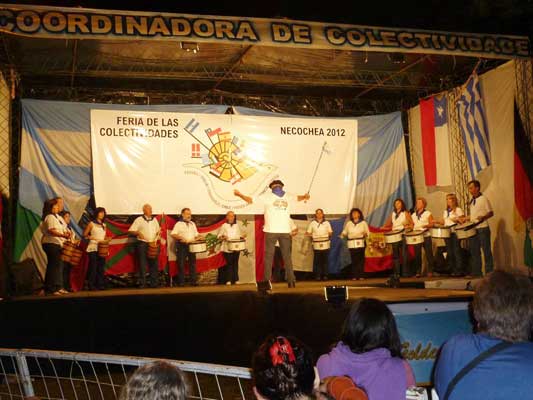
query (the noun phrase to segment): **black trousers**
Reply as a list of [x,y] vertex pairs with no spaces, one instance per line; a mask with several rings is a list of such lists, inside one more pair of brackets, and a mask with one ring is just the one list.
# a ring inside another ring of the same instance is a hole
[[61,246],[57,244],[49,243],[43,243],[42,246],[46,254],[47,258],[47,267],[45,277],[45,291],[48,293],[52,293],[57,291],[63,288],[63,262],[61,259]]
[[408,260],[407,247],[404,239],[401,240],[403,241],[392,244],[393,266],[393,274],[396,276],[400,276],[400,271],[402,276],[409,276],[410,272],[408,269]]
[[422,265],[422,261],[421,252],[423,247],[425,252],[428,268],[428,273],[431,273],[433,271],[434,263],[433,250],[432,245],[432,241],[431,237],[424,237],[424,243],[414,245],[415,254],[414,267],[412,273],[421,274]]
[[88,253],[89,260],[88,273],[88,285],[90,290],[101,290],[105,289],[104,266],[105,268],[105,258],[99,256],[97,251]]
[[196,264],[196,253],[190,253],[188,244],[182,243],[181,242],[177,244],[178,271],[178,283],[183,284],[185,280],[185,263],[187,259],[189,266],[189,272],[191,283],[195,284],[197,283]]
[[233,284],[239,280],[238,273],[238,264],[240,252],[224,252],[223,254],[226,262],[225,269],[224,283],[229,282]]
[[150,276],[150,286],[155,287],[159,286],[158,257],[152,258],[148,258],[148,243],[143,241],[137,241],[137,256],[139,264],[139,282],[141,287],[146,287],[146,266],[148,265]]
[[323,277],[327,277],[328,273],[328,264],[329,250],[314,250],[313,267],[314,274],[317,279]]
[[350,271],[351,275],[351,278],[362,278],[364,274],[365,254],[365,248],[360,248],[350,249],[351,263],[351,267]]

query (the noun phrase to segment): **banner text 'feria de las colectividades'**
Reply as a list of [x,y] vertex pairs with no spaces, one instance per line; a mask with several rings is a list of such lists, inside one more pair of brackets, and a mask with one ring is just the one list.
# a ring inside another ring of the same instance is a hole
[[112,40],[121,39],[170,40],[198,42],[245,44],[249,45],[373,51],[386,52],[408,52],[432,54],[448,54],[503,59],[529,57],[531,50],[529,39],[521,36],[462,33],[349,25],[288,20],[192,15],[160,13],[134,12],[5,4],[0,6],[0,30],[9,33],[44,38],[108,39]]

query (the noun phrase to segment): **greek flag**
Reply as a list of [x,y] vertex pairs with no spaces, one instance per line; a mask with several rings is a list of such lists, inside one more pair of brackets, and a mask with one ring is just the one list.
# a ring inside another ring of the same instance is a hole
[[476,177],[478,173],[487,167],[491,164],[489,134],[482,99],[478,75],[475,72],[469,79],[466,84],[462,87],[459,100],[457,102],[457,107],[460,127],[465,147],[465,151],[472,179]]

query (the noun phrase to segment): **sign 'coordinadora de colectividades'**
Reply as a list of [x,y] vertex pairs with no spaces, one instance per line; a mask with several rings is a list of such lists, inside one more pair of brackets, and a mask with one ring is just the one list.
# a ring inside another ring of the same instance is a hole
[[529,57],[532,52],[528,37],[505,35],[462,33],[392,28],[272,19],[208,16],[161,13],[135,12],[4,4],[0,6],[0,30],[7,33],[43,38],[104,39],[147,39],[242,44],[264,46],[294,47],[391,52],[410,52],[432,54],[447,54],[505,59]]

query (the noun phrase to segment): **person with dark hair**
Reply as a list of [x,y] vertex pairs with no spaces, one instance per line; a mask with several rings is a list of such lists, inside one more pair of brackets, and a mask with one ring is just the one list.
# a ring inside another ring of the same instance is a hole
[[66,225],[63,219],[59,214],[60,211],[58,201],[54,199],[47,201],[43,208],[42,224],[41,227],[43,233],[42,242],[42,246],[47,258],[47,267],[45,275],[45,291],[47,294],[60,295],[68,293],[64,288],[63,279],[63,262],[61,258],[62,247],[65,240],[71,236],[65,231]]
[[518,273],[498,270],[486,276],[477,286],[472,305],[472,309],[477,333],[456,335],[447,341],[442,347],[435,369],[435,388],[441,400],[460,400],[533,399],[533,344],[531,340],[533,324],[533,284],[527,277]]
[[[65,223],[64,232],[70,235],[65,240],[74,243],[77,241],[75,232],[70,225],[71,221],[71,212],[64,210],[60,212],[60,215],[63,219]],[[63,283],[65,291],[71,291],[70,278],[71,266],[69,263],[63,262]]]
[[[325,240],[329,241],[333,231],[332,232],[331,224],[326,219],[323,210],[319,208],[315,212],[315,218],[309,225],[306,232],[306,235],[311,237],[313,241],[321,240]],[[314,249],[313,254],[313,270],[316,280],[328,280],[328,267],[329,245],[328,248],[323,250],[319,249]]]
[[424,235],[424,243],[413,245],[415,253],[414,267],[415,271],[410,271],[415,273],[416,277],[420,277],[422,272],[422,257],[421,253],[423,248],[425,253],[427,264],[427,275],[431,277],[434,265],[433,244],[429,229],[434,225],[434,219],[431,212],[427,208],[427,200],[423,197],[417,197],[415,204],[415,210],[412,214],[413,226],[413,230],[425,230]]
[[349,215],[349,219],[345,225],[340,237],[347,237],[349,240],[354,239],[362,239],[362,247],[349,248],[351,259],[351,280],[363,279],[365,260],[366,238],[369,234],[369,228],[367,223],[364,219],[364,216],[362,212],[359,208],[352,208]]
[[101,207],[97,207],[95,210],[93,220],[88,223],[84,230],[83,235],[89,242],[86,251],[88,254],[89,259],[88,272],[88,286],[89,290],[105,290],[105,285],[104,269],[105,265],[105,257],[100,256],[98,250],[98,244],[106,239],[106,228],[105,219],[107,214],[105,208]]
[[[413,227],[413,222],[410,214],[407,210],[405,203],[402,198],[397,198],[393,204],[393,211],[385,223],[382,228],[384,229],[396,231],[402,231]],[[397,278],[400,274],[401,271],[402,276],[409,276],[408,258],[405,238],[401,239],[403,241],[392,244],[394,277]],[[402,262],[400,266],[400,253]]]
[[464,216],[460,218],[460,222],[470,221],[475,222],[477,234],[468,239],[472,262],[472,274],[475,276],[482,276],[482,271],[481,250],[483,253],[485,268],[485,275],[493,271],[493,257],[491,249],[491,234],[490,227],[487,220],[494,215],[490,202],[480,191],[480,181],[473,180],[468,183],[468,189],[472,197],[469,203],[469,207],[470,215],[466,217]]
[[402,358],[400,338],[394,317],[386,304],[379,300],[370,298],[362,298],[353,305],[344,323],[341,335],[341,341],[327,354],[321,356],[317,362],[317,366],[321,379],[331,376],[348,375],[357,386],[365,390],[371,400],[404,400],[406,396],[406,390],[416,384],[413,372],[408,363]]
[[143,365],[136,370],[122,389],[120,395],[119,400],[187,400],[188,389],[184,374],[179,368],[167,362],[161,361]]
[[237,222],[236,216],[233,211],[228,211],[226,214],[226,221],[220,228],[218,234],[218,238],[222,240],[221,249],[223,253],[226,263],[224,267],[224,273],[223,280],[226,285],[232,284],[232,285],[236,284],[239,279],[238,274],[238,267],[240,252],[238,251],[231,251],[228,246],[228,241],[242,239],[244,236]]
[[158,257],[150,258],[148,256],[148,247],[150,242],[155,242],[160,235],[160,226],[158,221],[152,214],[152,208],[150,204],[145,204],[143,207],[143,215],[136,218],[130,227],[128,233],[137,237],[137,245],[136,250],[139,269],[139,286],[143,289],[146,285],[146,268],[148,264],[149,274],[150,272],[150,286],[155,287],[159,286],[158,277]]
[[280,336],[269,336],[259,347],[253,355],[252,360],[252,368],[253,390],[257,400],[279,400],[316,399],[319,382],[319,377],[314,366],[313,356],[309,348],[296,338]]
[[189,251],[189,244],[202,238],[197,229],[196,225],[192,220],[192,214],[190,208],[183,208],[181,211],[181,220],[176,223],[170,235],[176,240],[177,246],[176,250],[178,261],[178,286],[184,286],[185,278],[185,262],[188,261],[190,278],[192,286],[198,286],[196,270],[196,254]]
[[279,242],[279,244],[285,268],[285,273],[289,288],[294,288],[296,284],[292,263],[291,250],[292,246],[290,209],[292,204],[298,201],[308,200],[310,197],[309,193],[302,195],[295,196],[284,191],[284,183],[280,180],[274,180],[269,185],[271,192],[266,193],[254,199],[251,197],[243,194],[236,189],[233,194],[249,204],[258,202],[264,205],[264,225],[263,229],[265,233],[264,260],[264,281],[270,281],[272,272],[272,265],[274,257],[276,242]]

